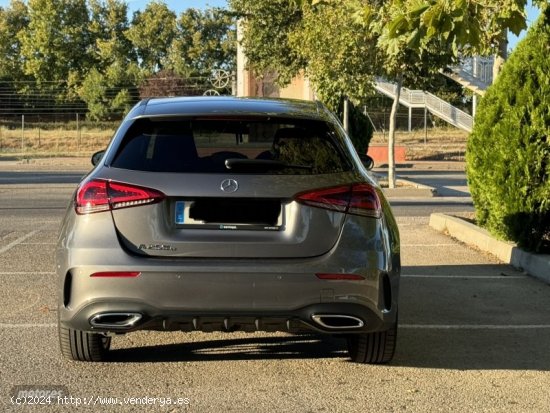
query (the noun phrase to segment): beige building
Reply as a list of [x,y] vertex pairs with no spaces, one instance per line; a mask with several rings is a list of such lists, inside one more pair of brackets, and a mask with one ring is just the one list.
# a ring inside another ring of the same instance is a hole
[[310,84],[309,80],[302,75],[296,76],[288,87],[280,88],[274,83],[274,78],[273,74],[267,74],[260,78],[255,77],[252,72],[246,69],[246,60],[243,49],[240,42],[242,31],[241,26],[239,23],[238,34],[237,59],[237,96],[244,97],[276,97],[309,100],[315,100],[315,94]]

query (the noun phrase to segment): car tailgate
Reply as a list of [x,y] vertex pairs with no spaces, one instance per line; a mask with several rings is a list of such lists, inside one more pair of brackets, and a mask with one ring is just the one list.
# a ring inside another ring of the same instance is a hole
[[[111,211],[121,242],[131,252],[156,257],[268,258],[291,258],[319,256],[329,251],[338,240],[345,218],[343,213],[304,205],[293,200],[296,194],[315,188],[327,187],[339,182],[344,183],[350,180],[349,172],[328,176],[315,176],[244,175],[152,173],[112,169],[108,172],[111,179],[155,189],[164,193],[167,197],[160,203]],[[227,180],[238,187],[230,192],[223,190],[223,183]]]

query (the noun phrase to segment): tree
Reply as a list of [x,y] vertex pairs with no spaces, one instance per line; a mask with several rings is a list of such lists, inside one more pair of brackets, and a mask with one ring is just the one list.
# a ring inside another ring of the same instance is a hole
[[148,75],[152,74],[163,69],[166,63],[169,49],[177,33],[176,26],[176,14],[167,7],[165,3],[155,1],[151,3],[148,3],[144,11],[135,11],[132,21],[131,26],[125,33],[132,44],[142,70]]
[[88,117],[93,120],[103,120],[113,116],[119,116],[129,108],[132,102],[131,96],[139,77],[137,58],[133,52],[132,45],[125,34],[129,27],[127,16],[127,4],[120,0],[90,0],[90,7],[91,18],[90,33],[91,40],[90,49],[90,54],[94,61],[94,66],[85,76],[78,90],[78,95],[88,105]]
[[[404,40],[389,38],[388,28],[395,10],[385,2],[377,0],[349,0],[343,1],[327,0],[279,1],[275,2],[264,1],[256,2],[252,5],[243,0],[234,0],[229,3],[245,20],[243,45],[248,58],[256,71],[275,70],[281,83],[286,83],[297,73],[304,71],[315,86],[316,92],[334,110],[343,95],[358,104],[374,93],[373,82],[378,75],[396,80],[398,94],[403,81],[417,81],[439,71],[441,61],[448,61],[449,51],[445,43],[431,40],[429,49],[417,52],[404,46]],[[393,161],[393,146],[395,130],[395,122],[399,99],[398,95],[394,101],[390,123],[389,177],[390,187],[395,185],[395,165]],[[283,24],[273,12],[291,17]],[[274,32],[277,39],[267,40]],[[367,148],[357,147],[361,151]]]
[[[308,77],[315,85],[318,96],[333,109],[337,107],[342,95],[357,104],[373,94],[372,84],[375,76],[380,72],[379,55],[376,45],[377,39],[376,35],[370,31],[364,30],[361,24],[355,17],[355,11],[363,3],[357,0],[341,3],[329,2],[312,5],[306,2],[302,3],[302,19],[299,29],[289,34],[289,43],[294,50],[298,51],[304,63],[304,69]],[[366,150],[366,147],[357,149]]]
[[[284,86],[300,73],[306,74],[314,86],[317,94],[332,110],[336,111],[343,96],[352,99],[356,104],[360,104],[361,100],[373,93],[372,85],[375,63],[375,40],[370,34],[359,31],[361,27],[354,18],[351,7],[334,3],[313,4],[309,1],[275,0],[264,0],[252,2],[244,0],[230,0],[230,7],[242,21],[243,38],[242,44],[252,69],[257,76],[261,77],[274,74],[276,82],[279,86]],[[359,151],[366,150],[365,144],[371,136],[368,131],[363,131],[364,136],[356,135],[357,139],[353,139]],[[360,4],[359,0],[353,0],[353,4]]]
[[[514,54],[514,58],[504,65],[503,73],[497,77],[494,87],[490,88],[478,108],[474,130],[468,144],[467,154],[469,183],[479,222],[501,237],[516,240],[522,246],[537,251],[550,251],[550,191],[549,180],[550,150],[548,138],[550,120],[548,111],[549,59],[549,7],[547,1],[536,1],[543,9],[543,16],[531,35],[517,48],[524,49]],[[527,0],[486,0],[475,2],[461,0],[395,1],[397,13],[390,27],[390,38],[406,40],[408,46],[419,51],[425,50],[427,44],[435,39],[445,41],[452,46],[453,56],[495,53],[501,64],[504,57],[506,31],[510,30],[517,34],[525,25],[524,8]]]
[[300,70],[305,70],[321,96],[326,89],[325,98],[345,93],[346,85],[361,85],[356,89],[368,91],[369,77],[380,75],[394,80],[398,85],[390,120],[389,177],[390,187],[395,185],[393,150],[396,114],[401,86],[404,82],[420,84],[441,69],[458,61],[459,53],[470,53],[493,48],[496,41],[503,38],[507,27],[515,32],[526,25],[523,10],[526,0],[481,0],[476,2],[465,0],[344,0],[293,0],[261,1],[230,0],[231,7],[246,20],[243,43],[246,55],[256,70],[262,73],[275,69],[280,83],[285,84]]
[[21,56],[21,43],[19,39],[18,34],[28,26],[29,22],[27,7],[23,1],[19,0],[12,0],[10,4],[7,8],[0,8],[0,56],[3,56],[0,60],[0,79],[13,80],[22,80],[25,76],[22,69],[23,63]]
[[[132,43],[128,39],[125,34],[129,28],[128,16],[128,7],[125,1],[121,0],[89,0],[91,19],[90,29],[91,35],[91,47],[96,67],[105,68],[110,68],[114,71],[119,72],[125,71],[130,64],[137,62],[137,57],[132,47]],[[117,73],[110,76],[116,78],[123,77],[123,73]]]
[[[23,60],[24,73],[34,79],[39,90],[46,94],[57,94],[59,84],[64,83],[73,87],[81,82],[81,75],[91,67],[92,61],[88,54],[89,40],[89,21],[88,12],[85,0],[28,0],[29,23],[27,28],[18,33],[18,38],[21,43],[21,56]],[[63,95],[71,94],[70,90]]]
[[[394,38],[400,37],[406,39],[408,47],[419,50],[425,47],[427,43],[436,38],[443,39],[451,46],[454,56],[495,55],[494,79],[506,57],[507,50],[507,34],[509,30],[518,35],[526,26],[525,8],[529,0],[480,0],[476,1],[460,0],[391,0],[396,13],[391,21],[390,36]],[[547,4],[547,0],[532,0],[542,8]]]
[[[388,74],[397,80],[397,95],[398,97],[404,76],[423,77],[437,69],[443,69],[458,62],[461,56],[478,54],[485,55],[491,51],[497,55],[496,63],[500,64],[505,56],[507,29],[517,34],[526,26],[524,11],[527,0],[481,0],[477,1],[459,0],[391,0],[383,5],[377,12],[371,8],[359,8],[358,12],[367,29],[371,28],[381,34],[378,45],[385,55],[385,66]],[[398,102],[395,98],[390,120],[389,145],[389,177],[390,187],[394,182],[393,141],[396,111]]]
[[[456,60],[449,44],[438,37],[426,39],[421,48],[410,42],[410,36],[408,32],[404,34],[395,27],[395,22],[402,13],[403,1],[399,0],[385,3],[377,8],[365,7],[357,9],[357,18],[363,22],[364,30],[371,30],[378,35],[377,47],[383,59],[383,69],[382,73],[385,78],[393,79],[396,84],[396,91],[391,110],[388,139],[388,182],[390,188],[394,188],[396,184],[395,165],[395,135],[397,115],[401,90],[404,81],[417,84],[434,77],[441,68]],[[413,32],[415,28],[410,28]]]
[[258,77],[271,72],[276,72],[276,80],[279,85],[289,84],[292,78],[307,66],[307,62],[301,54],[290,41],[290,35],[301,28],[302,20],[302,9],[300,3],[287,0],[260,0],[256,1],[240,0],[229,0],[230,7],[236,15],[243,23],[242,28],[243,32],[242,45],[249,62],[253,62],[251,68]]
[[520,42],[510,57],[496,81],[480,102],[473,131],[468,142],[467,153],[467,172],[470,189],[476,210],[477,222],[486,227],[494,234],[502,238],[515,241],[522,247],[536,252],[550,253],[550,60],[550,5],[543,9],[538,22],[530,29],[525,39]]
[[191,8],[181,13],[177,22],[177,34],[169,50],[167,67],[184,77],[197,76],[210,76],[213,70],[222,69],[232,73],[235,69],[236,59],[236,32],[234,18],[221,8],[214,8],[203,11]]

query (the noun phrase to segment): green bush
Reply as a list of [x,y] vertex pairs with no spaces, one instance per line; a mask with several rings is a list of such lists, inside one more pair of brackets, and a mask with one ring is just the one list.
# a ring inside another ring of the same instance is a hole
[[469,139],[466,156],[468,181],[476,211],[477,222],[498,237],[516,242],[524,249],[542,253],[550,253],[550,56],[550,7],[546,7],[536,24],[531,28],[524,40],[520,42],[504,66],[494,85],[490,88],[478,106],[474,129]]
[[[366,154],[367,152],[370,141],[373,137],[374,129],[370,120],[361,110],[361,107],[350,102],[349,103],[349,129],[348,134],[357,152],[361,154]],[[342,99],[337,112],[339,119],[343,119],[343,99]]]

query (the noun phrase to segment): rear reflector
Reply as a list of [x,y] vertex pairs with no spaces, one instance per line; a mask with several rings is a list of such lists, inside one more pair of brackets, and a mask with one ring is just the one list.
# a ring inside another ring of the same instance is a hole
[[317,273],[316,275],[319,279],[324,280],[345,280],[358,281],[365,280],[365,277],[356,274],[336,273]]
[[75,206],[77,214],[87,214],[155,203],[161,201],[166,196],[162,193],[153,189],[122,183],[104,180],[91,180],[83,184],[78,188],[75,201]]
[[142,272],[98,272],[90,275],[90,277],[124,277],[126,278],[137,277],[142,274],[140,273]]
[[350,214],[377,218],[381,218],[381,205],[380,200],[375,188],[371,185],[366,183],[355,184],[328,188],[324,188],[306,192],[299,194],[295,197],[296,201],[311,206]]

